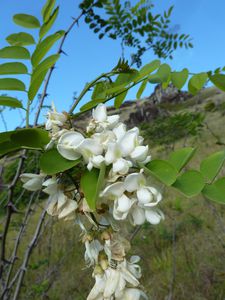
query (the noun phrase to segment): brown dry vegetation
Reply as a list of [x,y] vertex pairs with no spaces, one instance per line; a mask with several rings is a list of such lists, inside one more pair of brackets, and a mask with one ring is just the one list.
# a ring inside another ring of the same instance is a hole
[[[167,219],[158,226],[144,225],[132,241],[132,249],[130,253],[140,255],[143,274],[142,283],[150,299],[155,300],[173,299],[178,300],[225,300],[225,207],[208,201],[200,197],[188,199],[171,189],[164,191],[164,200],[160,205]],[[24,300],[37,299],[70,300],[79,300],[86,299],[87,294],[93,284],[91,276],[91,270],[86,268],[83,259],[83,246],[80,241],[79,229],[71,222],[58,221],[48,217],[38,244],[33,253],[26,273],[25,282],[20,299]],[[197,169],[202,158],[215,151],[221,149],[225,145],[218,145],[215,136],[219,136],[221,140],[225,142],[224,132],[225,118],[224,112],[216,110],[206,113],[206,120],[211,132],[205,127],[198,136],[180,140],[174,143],[174,148],[181,147],[185,144],[191,146],[197,146],[198,150],[190,166]],[[210,101],[217,104],[225,101],[224,94],[217,95],[214,88],[200,92],[200,96],[193,97],[183,105],[177,104],[167,104],[166,108],[172,113],[179,111],[204,111],[206,103]],[[21,256],[31,238],[44,202],[36,201],[35,210],[32,215],[20,246],[18,264],[20,263]],[[11,225],[8,252],[13,246],[13,242],[23,216],[17,215]],[[158,146],[152,149],[153,157],[166,157],[169,147]],[[195,107],[196,100],[201,102]]]

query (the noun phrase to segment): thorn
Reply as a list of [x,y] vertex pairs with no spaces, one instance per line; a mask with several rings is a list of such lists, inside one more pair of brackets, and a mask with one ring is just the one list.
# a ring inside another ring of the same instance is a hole
[[62,50],[60,50],[60,54],[61,53],[65,55],[68,56],[67,53]]
[[23,213],[21,212],[17,209],[13,203],[9,202],[7,206],[8,207],[9,207],[12,213]]

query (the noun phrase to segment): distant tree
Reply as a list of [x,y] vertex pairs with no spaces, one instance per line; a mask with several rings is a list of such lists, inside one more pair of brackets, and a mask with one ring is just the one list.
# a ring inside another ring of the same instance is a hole
[[154,54],[160,58],[172,58],[173,53],[178,47],[193,48],[189,34],[178,34],[179,26],[171,24],[171,14],[173,10],[173,6],[162,13],[157,14],[153,12],[155,6],[152,1],[146,0],[141,0],[132,6],[131,1],[109,0],[100,0],[94,3],[94,0],[85,0],[80,3],[80,8],[88,11],[85,18],[85,21],[93,31],[94,33],[98,34],[99,39],[106,37],[120,41],[122,54],[122,58],[125,58],[124,49],[127,47],[133,48],[134,52],[131,56],[130,64],[132,65],[136,64],[139,68],[142,63],[142,57],[144,53],[149,50],[152,50]]

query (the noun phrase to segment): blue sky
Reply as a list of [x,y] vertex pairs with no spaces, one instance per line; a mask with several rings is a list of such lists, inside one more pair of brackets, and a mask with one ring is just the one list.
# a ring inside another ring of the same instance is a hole
[[[180,32],[189,33],[193,38],[194,48],[189,50],[177,50],[174,54],[174,59],[169,62],[173,69],[179,70],[184,67],[188,67],[190,71],[195,72],[205,71],[225,65],[224,52],[225,54],[225,38],[223,33],[225,26],[225,0],[158,0],[153,2],[157,4],[156,11],[162,12],[174,3],[175,7],[172,16],[172,23],[180,25]],[[119,42],[108,39],[99,40],[95,34],[89,30],[88,26],[81,21],[79,27],[75,27],[69,36],[65,44],[64,50],[69,56],[62,56],[57,64],[57,68],[54,72],[49,87],[49,95],[46,104],[50,104],[53,100],[56,106],[59,111],[68,110],[71,103],[74,91],[79,94],[86,82],[91,81],[101,73],[112,69],[116,64],[121,54],[121,51]],[[23,0],[1,0],[0,21],[0,49],[8,44],[4,40],[7,35],[21,31],[27,31],[20,27],[16,26],[12,21],[12,16],[16,13],[28,13],[36,16],[40,16],[40,11],[45,1],[41,0],[37,1]],[[71,22],[71,17],[76,17],[79,13],[78,5],[80,1],[74,0],[57,0],[60,7],[60,11],[58,21],[52,30],[66,29]],[[15,128],[22,121],[19,112],[7,110],[4,114],[7,124],[8,130]],[[150,51],[144,56],[143,63],[147,63],[155,58]],[[135,99],[136,89],[128,93],[127,100]],[[148,96],[152,91],[153,87],[149,87],[143,96]],[[4,124],[0,118],[0,131],[4,131]],[[23,93],[15,93],[20,99],[24,98]],[[87,95],[83,103],[90,99]],[[43,110],[41,120],[43,120],[44,111]],[[129,58],[129,51],[125,52]],[[0,63],[5,62],[1,59]]]

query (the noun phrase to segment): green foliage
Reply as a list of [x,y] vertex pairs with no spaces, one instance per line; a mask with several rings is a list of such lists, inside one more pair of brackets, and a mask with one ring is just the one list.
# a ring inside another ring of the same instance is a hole
[[26,46],[35,44],[35,40],[34,40],[33,36],[25,32],[20,32],[18,33],[12,34],[7,37],[6,40],[10,45],[15,46]]
[[21,91],[25,91],[26,88],[25,87],[24,83],[20,80],[13,78],[1,78],[0,81],[0,90],[12,90]]
[[59,9],[59,7],[57,7],[53,12],[52,14],[46,22],[41,26],[39,34],[40,39],[42,39],[52,27],[54,23],[55,22],[58,15]]
[[203,72],[198,74],[193,75],[189,81],[188,86],[189,92],[194,95],[200,90],[202,89],[202,88],[205,84],[208,78],[208,74]]
[[75,166],[81,161],[79,160],[72,161],[64,158],[58,153],[57,149],[50,149],[42,154],[40,158],[40,168],[45,174],[50,175],[51,175],[66,171],[66,170],[70,169]]
[[32,101],[36,95],[40,87],[43,82],[48,71],[56,62],[59,58],[60,56],[59,54],[55,54],[48,57],[39,64],[35,69],[31,77],[30,88],[29,86],[28,94],[29,100]]
[[5,63],[0,65],[0,75],[11,74],[27,74],[28,72],[27,66],[22,63],[18,62],[11,62],[9,63]]
[[210,155],[210,156],[206,158],[201,162],[200,169],[201,172],[204,176],[206,180],[210,182],[214,180],[222,168],[224,164],[225,160],[225,151],[220,151]]
[[[59,54],[55,54],[51,55],[42,61],[52,47],[65,33],[65,32],[61,30],[48,36],[43,41],[41,40],[52,27],[58,15],[59,8],[58,7],[54,9],[55,1],[51,0],[47,1],[42,10],[43,24],[40,24],[39,20],[34,16],[26,14],[18,14],[14,15],[13,20],[18,25],[30,29],[38,29],[40,38],[36,44],[34,37],[30,33],[24,32],[14,33],[9,35],[5,40],[11,45],[0,49],[0,58],[9,59],[25,59],[32,63],[32,70],[29,74],[27,65],[17,62],[8,62],[0,65],[0,75],[21,74],[27,74],[30,75],[30,81],[28,87],[28,92],[26,120],[27,127],[29,124],[29,117],[30,103],[36,96],[48,72],[55,64],[59,57]],[[0,78],[0,90],[26,91],[25,84],[20,80],[13,78]],[[0,105],[17,108],[21,108],[22,106],[21,102],[15,98],[5,95],[0,98]],[[26,46],[37,44],[36,45],[32,54],[31,55]],[[9,140],[7,142],[6,148],[11,149]],[[11,148],[15,148],[13,144]]]
[[[98,3],[93,6],[94,2],[95,1],[85,0],[80,4],[80,8],[87,10],[85,21],[94,32],[94,33],[98,34],[99,38],[107,37],[114,40],[119,39],[122,45],[133,48],[135,51],[131,57],[131,64],[141,65],[141,58],[144,53],[150,49],[152,49],[155,55],[162,58],[172,57],[173,51],[180,47],[191,48],[192,46],[190,36],[185,34],[172,33],[171,16],[173,5],[168,10],[161,14],[157,14],[153,13],[154,7],[153,3],[141,0],[132,7],[131,1],[125,1],[125,2],[117,0],[105,1],[97,1]],[[101,16],[95,8],[96,7],[100,8],[103,12]]]
[[0,105],[5,106],[17,108],[22,108],[23,106],[21,102],[22,101],[20,101],[17,99],[12,97],[4,96],[0,96]]
[[201,192],[204,187],[204,179],[201,173],[197,171],[193,170],[188,170],[179,176],[175,182],[174,181],[173,186],[186,196],[188,197],[192,197],[197,195]]
[[84,196],[88,204],[91,209],[95,210],[97,196],[96,194],[98,189],[97,188],[99,185],[100,170],[98,169],[93,168],[91,171],[86,170],[82,175],[81,177],[80,184],[81,190],[84,194]]
[[216,75],[209,76],[210,81],[217,87],[223,91],[225,91],[225,75],[223,74],[214,74]]
[[150,144],[158,144],[160,145],[167,144],[167,145],[172,143],[183,137],[193,135],[191,136],[196,136],[200,131],[203,126],[204,116],[200,113],[179,113],[174,115],[165,117],[160,117],[156,119],[153,123],[145,123],[141,124],[140,128],[144,131],[144,137],[148,140]]
[[30,59],[30,55],[29,51],[25,48],[20,46],[7,46],[9,47],[5,47],[1,49],[0,50],[0,58],[15,59]]
[[38,19],[34,16],[26,14],[17,14],[13,16],[13,21],[18,25],[27,28],[31,29],[35,28],[39,28],[40,27],[40,23]]
[[170,152],[169,159],[168,159],[171,164],[179,171],[186,166],[193,156],[195,154],[196,150],[195,148],[190,147],[186,147],[177,150],[171,153]]
[[54,44],[63,36],[64,32],[64,31],[60,30],[62,31],[57,31],[57,32],[47,37],[42,41],[38,44],[32,55],[31,60],[33,66],[36,67],[45,56]]
[[177,170],[173,167],[174,166],[167,161],[161,160],[151,160],[146,166],[146,168],[151,172],[149,173],[155,176],[155,177],[165,184],[169,186],[173,184],[175,181],[177,177]]
[[216,110],[216,106],[214,102],[210,101],[209,102],[205,104],[204,109],[206,112],[212,112]]
[[55,6],[56,2],[56,0],[47,0],[45,4],[42,9],[42,10],[41,14],[42,12],[43,21],[46,22],[48,21]]
[[210,200],[223,204],[225,204],[225,177],[219,179],[212,184],[211,185],[207,184],[206,184],[202,192],[204,196]]
[[25,129],[15,130],[15,131],[11,133],[10,138],[12,142],[23,148],[27,148],[42,149],[49,143],[50,139],[46,130],[38,128],[27,128]]
[[174,86],[178,88],[179,90],[183,87],[187,80],[189,75],[188,69],[184,68],[186,69],[181,70],[183,71],[177,72],[172,72],[171,77],[172,82]]

